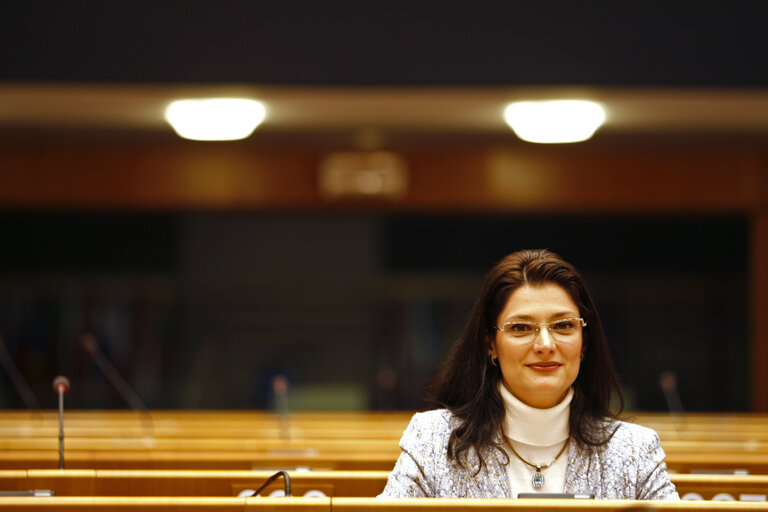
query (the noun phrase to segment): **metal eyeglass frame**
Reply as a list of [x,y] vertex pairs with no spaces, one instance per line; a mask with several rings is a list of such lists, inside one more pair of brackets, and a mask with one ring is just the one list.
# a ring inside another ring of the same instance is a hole
[[[535,336],[529,341],[524,341],[527,343],[535,341],[541,331],[541,327],[545,327],[549,333],[550,337],[556,342],[561,342],[551,330],[551,326],[561,322],[572,321],[576,321],[580,322],[582,328],[587,326],[587,324],[582,317],[568,317],[543,323],[521,320],[506,322],[500,327],[493,326],[492,328],[500,332],[504,332],[504,326],[510,324],[523,324],[536,327]],[[511,338],[517,338],[517,337],[509,333],[505,333]]]

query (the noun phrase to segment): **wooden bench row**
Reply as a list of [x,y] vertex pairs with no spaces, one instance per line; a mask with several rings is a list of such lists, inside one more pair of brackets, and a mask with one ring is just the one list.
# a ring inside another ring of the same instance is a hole
[[[400,451],[397,442],[410,417],[410,413],[296,413],[292,415],[291,438],[285,439],[279,416],[261,411],[152,411],[152,426],[148,427],[142,416],[132,411],[72,411],[65,416],[65,461],[68,468],[99,469],[242,469],[308,466],[315,469],[356,470],[391,470]],[[768,431],[768,415],[685,415],[686,430],[673,439],[669,433],[662,440],[670,469],[679,472],[698,470],[742,469],[755,474],[768,474],[768,438],[761,437]],[[53,412],[4,411],[0,416],[0,431],[9,435],[0,437],[0,468],[34,469],[58,468],[58,416]],[[667,415],[645,415],[637,419],[656,425],[664,436],[665,429],[680,429],[680,420]],[[707,429],[731,437],[707,438]]]
[[[211,471],[189,470],[164,471],[148,470],[0,470],[0,491],[48,490],[54,492],[56,496],[203,496],[216,497],[237,496],[245,490],[256,490],[272,475],[273,471]],[[294,496],[321,495],[329,497],[375,497],[383,491],[389,473],[384,471],[293,471],[289,473]],[[765,501],[768,496],[768,475],[730,475],[672,474],[671,478],[681,496],[696,494],[700,499],[711,500],[716,497],[729,497],[738,501],[742,496]],[[262,497],[283,490],[282,478],[262,491]]]
[[[206,438],[171,438],[137,437],[96,438],[65,436],[65,449],[71,452],[82,451],[96,452],[101,451],[203,451],[236,451],[265,452],[279,450],[330,452],[352,452],[385,453],[396,456],[400,451],[398,439],[282,439],[270,438],[266,439],[252,438],[247,439],[210,437]],[[768,453],[768,440],[764,441],[680,440],[674,441],[662,440],[662,446],[667,454],[686,453]],[[0,438],[0,450],[58,450],[59,442],[58,437]]]
[[[292,413],[286,423],[279,415],[257,411],[153,411],[148,416],[129,411],[68,411],[65,415],[65,426],[67,434],[74,437],[121,437],[188,438],[211,437],[281,439],[288,437],[298,439],[399,439],[412,413],[397,412],[387,413]],[[662,439],[679,440],[702,440],[713,439],[743,441],[749,440],[768,441],[768,416],[752,414],[689,414],[680,416],[645,414],[638,414],[631,421],[656,429]],[[38,437],[55,438],[58,434],[58,414],[54,411],[42,411],[35,413],[24,411],[4,411],[0,418],[0,437]]]
[[[392,470],[396,461],[398,453],[386,453],[343,451],[339,452],[308,450],[276,450],[267,452],[245,451],[109,451],[102,450],[90,451],[65,451],[65,468],[70,469],[233,469],[288,468],[304,467],[319,470],[325,469],[338,470]],[[744,470],[752,474],[768,474],[768,453],[689,453],[669,453],[665,459],[669,468],[673,472],[686,473],[702,470]],[[13,469],[58,469],[59,455],[57,450],[0,450],[0,468]]]
[[410,499],[388,500],[372,498],[274,498],[252,497],[248,498],[162,497],[0,497],[0,509],[7,512],[70,511],[108,512],[175,511],[223,512],[228,511],[325,512],[539,512],[549,511],[568,512],[735,512],[768,510],[768,503],[733,501],[705,501],[651,502],[616,500],[503,499]]
[[[388,429],[378,426],[364,426],[357,428],[347,426],[313,430],[294,427],[284,430],[274,427],[232,427],[215,429],[206,427],[168,428],[145,428],[140,425],[127,424],[121,427],[76,427],[66,422],[65,427],[65,434],[68,438],[111,439],[119,438],[187,439],[224,438],[233,439],[290,440],[340,440],[350,439],[379,441],[383,440],[398,442],[408,422],[396,429]],[[768,424],[760,430],[739,430],[723,427],[707,429],[665,430],[655,429],[663,442],[674,441],[686,441],[691,442],[712,441],[766,445],[768,441]],[[0,439],[58,439],[58,425],[38,428],[27,426],[0,427]]]

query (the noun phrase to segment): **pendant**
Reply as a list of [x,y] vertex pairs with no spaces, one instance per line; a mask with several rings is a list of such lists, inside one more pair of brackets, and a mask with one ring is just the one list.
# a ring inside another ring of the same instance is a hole
[[544,484],[544,479],[543,475],[540,471],[540,467],[539,469],[538,467],[536,472],[533,476],[532,483],[535,488],[541,488]]

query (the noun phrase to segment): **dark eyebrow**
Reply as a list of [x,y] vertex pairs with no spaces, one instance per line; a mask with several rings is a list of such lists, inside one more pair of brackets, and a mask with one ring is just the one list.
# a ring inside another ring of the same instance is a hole
[[529,315],[515,315],[509,318],[516,320],[521,320],[534,321],[534,317],[533,317]]
[[[551,321],[556,321],[561,319],[572,318],[578,318],[579,314],[575,312],[571,311],[562,311],[550,315]],[[523,314],[521,315],[514,315],[503,321],[507,322],[517,320],[528,321],[535,322],[535,318],[530,315]]]

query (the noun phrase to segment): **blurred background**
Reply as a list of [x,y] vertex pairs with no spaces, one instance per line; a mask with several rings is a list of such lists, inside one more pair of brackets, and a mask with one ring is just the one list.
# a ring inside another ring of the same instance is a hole
[[[657,411],[668,408],[658,380],[665,371],[676,375],[683,406],[690,411],[768,411],[768,44],[764,35],[766,2],[481,2],[223,1],[43,2],[0,2],[0,408],[55,407],[51,381],[59,373],[71,378],[68,407],[108,409],[129,406],[96,361],[109,360],[149,408],[256,409],[275,407],[271,384],[276,375],[288,377],[290,406],[295,409],[423,409],[429,381],[465,322],[485,273],[505,254],[523,248],[549,248],[574,263],[584,276],[600,311],[632,410]],[[602,104],[607,120],[589,141],[570,144],[534,144],[520,140],[504,121],[504,108],[512,100],[584,98]],[[189,141],[178,137],[162,117],[167,103],[177,98],[246,97],[263,102],[266,118],[249,138],[226,142]],[[82,347],[86,333],[99,344],[96,358]],[[35,403],[19,387],[19,377],[28,385]]]

